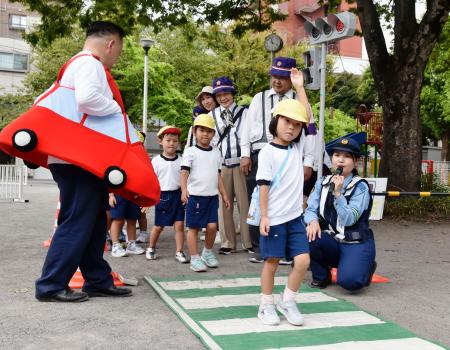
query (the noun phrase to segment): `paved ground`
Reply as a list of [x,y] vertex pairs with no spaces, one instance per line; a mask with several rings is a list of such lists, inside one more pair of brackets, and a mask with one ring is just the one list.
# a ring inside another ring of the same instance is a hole
[[[185,265],[178,265],[172,258],[173,241],[172,232],[166,232],[161,238],[158,261],[149,262],[142,256],[115,259],[106,254],[114,271],[139,278],[140,285],[133,288],[134,297],[119,300],[96,298],[80,304],[39,303],[34,298],[34,281],[39,275],[46,252],[41,246],[52,230],[58,194],[56,186],[50,183],[39,183],[35,182],[25,188],[25,196],[30,203],[0,203],[0,233],[3,238],[3,248],[0,253],[0,349],[106,349],[201,349],[202,345],[172,313],[143,280],[144,275],[171,277],[195,274]],[[391,220],[384,220],[373,225],[376,236],[377,248],[378,273],[391,278],[392,284],[376,284],[359,294],[350,294],[335,286],[326,289],[330,294],[350,301],[379,317],[395,322],[425,338],[450,346],[450,292],[450,222],[428,223],[399,222]],[[247,263],[247,253],[239,253],[226,257],[220,257],[221,268],[208,274],[223,275],[251,273],[259,273],[260,265]]]

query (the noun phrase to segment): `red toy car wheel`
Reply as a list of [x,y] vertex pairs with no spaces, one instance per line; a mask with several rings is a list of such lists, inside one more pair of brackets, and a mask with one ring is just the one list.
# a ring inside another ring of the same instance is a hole
[[15,148],[20,151],[25,152],[30,152],[36,147],[38,140],[35,132],[29,129],[19,129],[13,134],[12,139],[12,143]]
[[127,177],[125,171],[124,171],[120,168],[116,166],[112,166],[108,168],[107,168],[105,172],[104,178],[107,184],[110,188],[119,188],[125,185]]

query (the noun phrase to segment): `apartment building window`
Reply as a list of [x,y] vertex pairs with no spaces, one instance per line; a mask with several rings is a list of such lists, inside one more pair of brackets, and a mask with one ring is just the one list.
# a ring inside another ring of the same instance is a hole
[[0,70],[16,71],[23,72],[29,71],[28,70],[28,55],[25,54],[13,53],[0,52]]
[[23,15],[10,14],[9,17],[9,25],[10,29],[12,29],[25,30],[27,25],[27,17]]

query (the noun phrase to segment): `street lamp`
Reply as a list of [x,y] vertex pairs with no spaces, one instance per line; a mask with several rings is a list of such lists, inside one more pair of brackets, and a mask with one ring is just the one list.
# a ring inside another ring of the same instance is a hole
[[147,133],[147,119],[148,87],[148,52],[150,48],[154,44],[154,40],[147,38],[145,38],[140,41],[141,45],[144,50],[145,54],[144,63],[144,86],[143,109],[143,121],[142,130],[146,135]]

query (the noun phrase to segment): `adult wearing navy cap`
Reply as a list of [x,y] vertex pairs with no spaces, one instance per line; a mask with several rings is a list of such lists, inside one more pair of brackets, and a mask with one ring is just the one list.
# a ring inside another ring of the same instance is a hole
[[[246,222],[249,205],[247,192],[245,175],[240,171],[240,164],[241,150],[239,145],[243,126],[246,120],[247,114],[247,107],[237,105],[234,100],[236,89],[232,80],[228,76],[223,76],[213,80],[212,84],[213,90],[213,94],[219,104],[219,106],[209,113],[214,117],[216,128],[216,132],[213,140],[213,144],[218,147],[221,152],[223,160],[221,172],[225,190],[230,201],[236,199],[239,210],[240,234],[243,246],[249,253],[253,253],[248,224]],[[220,202],[219,209],[219,229],[221,240],[221,247],[218,254],[228,255],[232,252],[236,251],[236,232],[233,213],[233,207],[227,208]]]
[[[298,99],[310,110],[303,84],[293,87],[291,79],[291,70],[296,67],[296,59],[288,57],[276,57],[273,61],[269,72],[271,76],[271,89],[263,91],[255,95],[249,107],[246,123],[243,128],[240,145],[241,149],[241,158],[240,167],[246,176],[248,196],[250,201],[251,194],[256,184],[256,174],[258,166],[258,153],[266,143],[270,142],[273,138],[269,130],[269,125],[271,118],[271,112],[278,102],[284,99]],[[305,140],[304,157],[303,161],[304,167],[304,175],[306,181],[311,175],[314,162],[315,150],[315,141],[316,135],[308,135]],[[254,250],[257,254],[248,260],[252,262],[264,262],[259,256],[259,227],[254,226],[250,226],[250,233]],[[312,119],[312,112],[310,116]]]
[[313,192],[309,198],[304,220],[307,225],[307,233],[310,244],[310,266],[313,278],[311,287],[324,288],[331,283],[331,277],[330,268],[338,267],[337,284],[350,291],[355,291],[369,285],[373,274],[376,268],[375,255],[375,245],[373,233],[369,226],[369,218],[372,205],[372,200],[367,181],[358,176],[356,168],[358,159],[360,155],[360,144],[352,138],[342,138],[327,150],[332,157],[332,166],[340,171],[333,175],[328,175],[317,181]]

